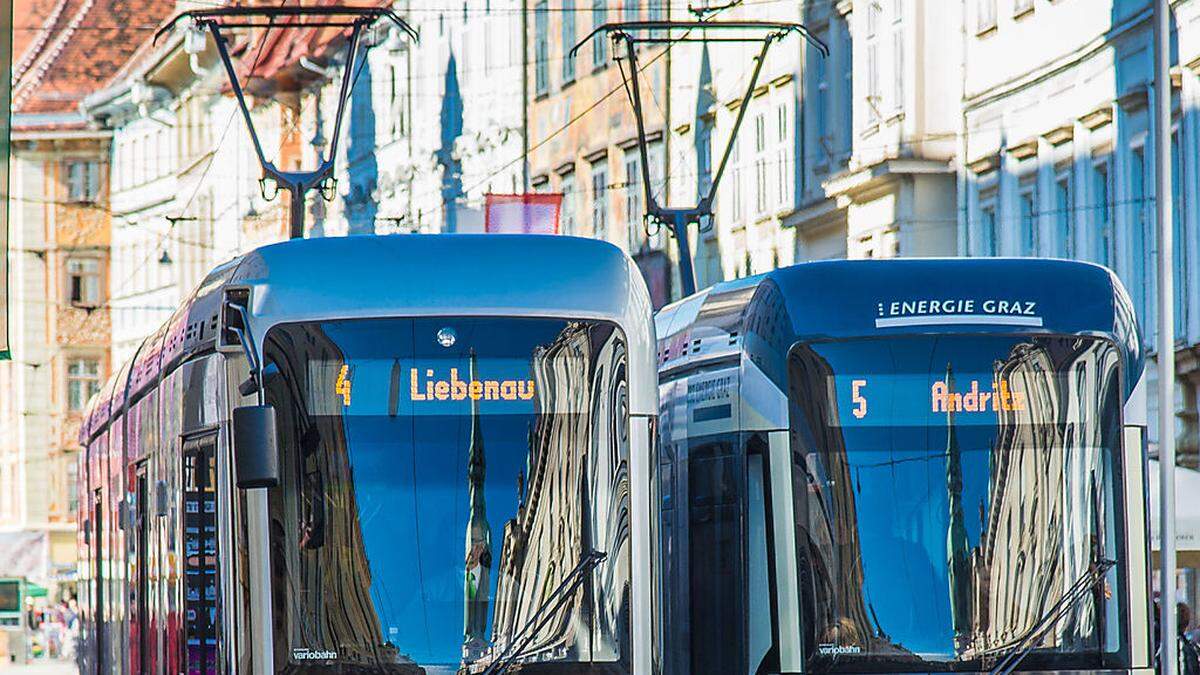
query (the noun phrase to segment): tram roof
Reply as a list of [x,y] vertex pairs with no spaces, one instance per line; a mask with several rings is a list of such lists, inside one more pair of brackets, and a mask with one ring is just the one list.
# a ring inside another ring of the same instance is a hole
[[632,261],[613,245],[599,240],[564,236],[463,234],[459,235],[406,235],[337,237],[296,240],[265,246],[247,254],[229,283],[255,287],[252,312],[256,319],[273,323],[358,316],[447,314],[561,316],[615,320],[624,316],[645,294]]
[[1105,267],[1080,261],[1022,258],[904,258],[884,260],[834,260],[803,263],[747,278],[721,283],[662,309],[656,317],[659,371],[673,370],[739,350],[753,349],[785,353],[796,341],[910,334],[1007,332],[1011,333],[1089,335],[1111,339],[1125,355],[1128,386],[1132,387],[1142,370],[1142,350],[1132,303],[1117,277]]
[[[614,321],[623,328],[633,354],[646,353],[643,371],[653,374],[653,336],[649,297],[637,267],[618,247],[604,241],[556,235],[402,235],[329,237],[286,241],[257,248],[214,269],[167,323],[143,342],[132,362],[121,369],[90,403],[80,439],[90,438],[125,403],[156,382],[160,373],[188,356],[214,348],[224,290],[229,287],[251,288],[250,324],[255,337],[261,339],[272,325],[292,322],[392,316],[506,316],[561,317]],[[654,401],[633,401],[653,395],[652,385],[645,396],[631,391],[631,404],[656,409]]]

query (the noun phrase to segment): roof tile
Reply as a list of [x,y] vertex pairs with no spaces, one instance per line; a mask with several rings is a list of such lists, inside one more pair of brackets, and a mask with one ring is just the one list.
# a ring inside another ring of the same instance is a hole
[[[18,59],[14,74],[13,112],[19,114],[74,113],[84,97],[102,87],[175,8],[175,0],[17,0],[18,26],[16,41],[24,51]],[[36,30],[19,30],[36,24],[40,27]]]

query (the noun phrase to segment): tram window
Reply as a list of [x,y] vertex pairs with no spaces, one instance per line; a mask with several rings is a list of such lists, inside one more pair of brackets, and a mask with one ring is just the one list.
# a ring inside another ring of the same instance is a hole
[[215,436],[206,437],[185,441],[183,450],[184,546],[184,593],[186,617],[186,656],[187,672],[205,675],[215,675],[218,671],[219,586],[217,536],[217,520]]
[[[264,338],[266,400],[276,409],[281,483],[269,493],[274,656],[277,673],[299,672],[310,666],[377,673],[449,672],[491,657],[540,614],[550,617],[517,658],[571,673],[569,662],[603,664],[604,672],[628,672],[630,625],[629,460],[624,338],[614,325],[538,318],[442,318],[332,321],[274,327]],[[540,609],[558,587],[580,598],[561,607]],[[602,562],[580,567],[589,552],[604,552]],[[561,585],[581,576],[584,580],[574,592]]]
[[[1116,479],[1114,452],[1119,449],[1121,403],[1118,350],[1099,339],[1048,336],[942,335],[817,342],[795,346],[789,359],[798,559],[809,669],[818,672],[857,672],[865,666],[892,671],[974,670],[1030,630],[1101,557],[1122,562],[1124,507],[1112,483]],[[1062,608],[1061,620],[1032,644],[1024,668],[1088,670],[1119,665],[1130,614],[1124,606],[1126,574],[1114,568],[1099,582],[1096,592]]]

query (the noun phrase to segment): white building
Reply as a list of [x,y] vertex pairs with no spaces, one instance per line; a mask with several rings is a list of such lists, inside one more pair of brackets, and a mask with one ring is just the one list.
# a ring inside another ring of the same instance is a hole
[[[248,249],[287,237],[286,197],[278,196],[268,203],[258,182],[262,174],[242,115],[225,85],[227,78],[210,38],[198,54],[187,53],[182,34],[173,34],[155,46],[146,41],[108,86],[84,100],[86,114],[112,132],[112,170],[111,207],[113,216],[111,288],[113,360],[117,365],[132,357],[140,342],[164,322],[213,266]],[[296,166],[295,134],[281,135],[292,112],[286,99],[258,99],[253,114],[265,154],[286,169]]]
[[[521,4],[512,0],[471,0],[456,8],[431,8],[421,3],[396,2],[393,9],[421,34],[417,44],[396,27],[382,20],[368,37],[372,46],[363,67],[357,70],[338,152],[336,197],[318,217],[328,221],[321,234],[461,231],[482,231],[484,194],[524,192]],[[323,151],[332,134],[345,51],[341,44],[334,44],[328,56],[330,78],[306,93],[304,125],[307,138],[317,139]],[[307,159],[314,162],[319,144],[306,144]]]
[[[713,216],[698,236],[693,229],[698,287],[792,263],[796,254],[796,231],[784,223],[796,210],[800,196],[801,139],[800,128],[802,55],[807,44],[799,34],[791,34],[771,46],[719,181]],[[670,51],[669,135],[666,146],[671,203],[683,206],[693,205],[709,191],[730,140],[766,31],[710,31],[708,38],[746,38],[745,43],[678,43]],[[736,7],[712,15],[712,21],[753,20],[800,21],[800,7],[786,4]],[[691,16],[672,7],[670,19],[678,21],[692,20]],[[653,98],[643,104],[649,109],[656,110]]]
[[[959,92],[958,43],[944,36],[958,34],[960,12],[956,4],[903,0],[844,0],[840,2],[807,2],[796,5],[740,5],[714,16],[716,20],[749,19],[800,22],[831,51],[827,57],[795,35],[772,45],[719,188],[715,227],[701,238],[697,253],[700,285],[804,260],[837,257],[877,257],[954,254],[955,248],[955,185],[953,165],[957,127],[956,104]],[[711,44],[707,50],[680,48],[672,54],[672,162],[682,162],[685,170],[672,170],[673,194],[685,198],[714,174],[737,115],[758,45]]]
[[[962,115],[964,161],[958,174],[963,206],[959,219],[959,250],[963,254],[1066,257],[1098,262],[1114,269],[1130,291],[1153,360],[1157,348],[1154,193],[1153,101],[1152,4],[1149,0],[973,0],[967,3]],[[1200,195],[1196,178],[1200,173],[1200,2],[1172,2],[1176,35],[1172,71],[1172,170],[1175,249],[1177,392],[1175,399],[1177,445],[1185,462],[1197,462],[1197,386],[1200,382],[1200,322],[1197,256]],[[1149,421],[1151,448],[1158,439],[1156,387],[1151,380]]]

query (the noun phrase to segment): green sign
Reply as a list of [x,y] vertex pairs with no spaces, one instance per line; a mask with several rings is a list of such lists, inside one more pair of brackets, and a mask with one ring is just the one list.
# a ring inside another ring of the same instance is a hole
[[18,612],[22,610],[22,579],[0,579],[0,614]]

